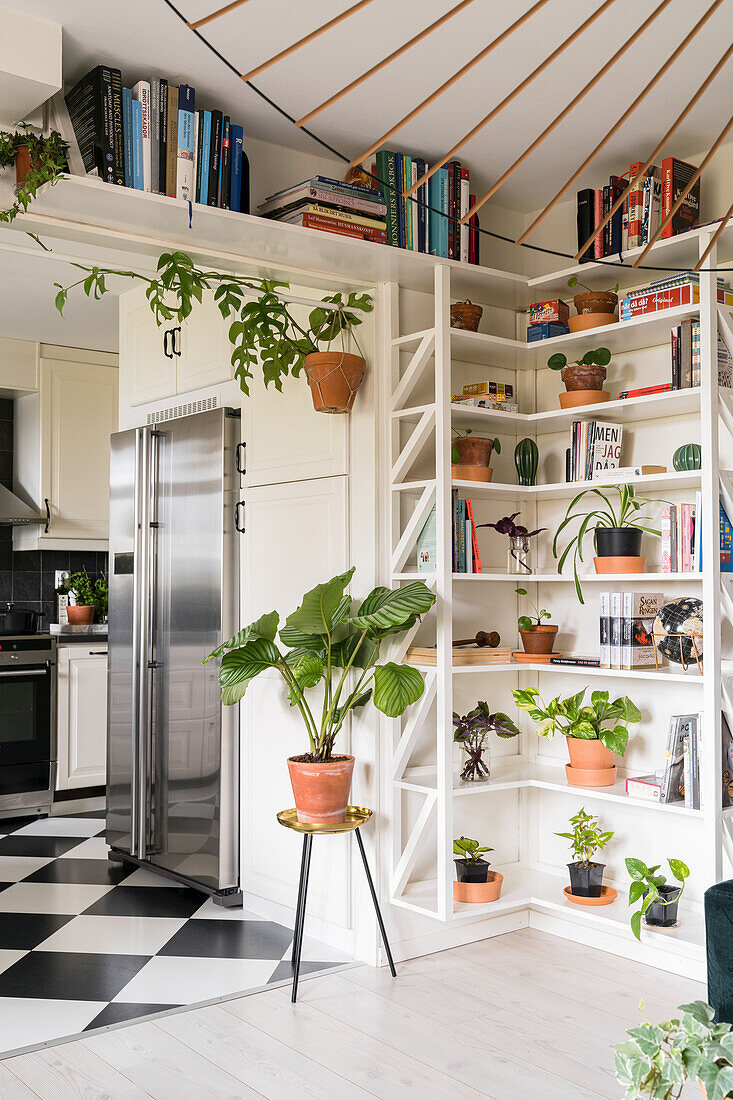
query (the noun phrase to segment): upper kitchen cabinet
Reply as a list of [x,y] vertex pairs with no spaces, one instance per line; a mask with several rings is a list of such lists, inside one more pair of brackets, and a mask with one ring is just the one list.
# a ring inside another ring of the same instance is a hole
[[180,326],[173,321],[158,326],[147,302],[143,287],[120,296],[120,361],[123,383],[123,402],[133,407],[229,381],[232,375],[227,327],[211,295],[198,305],[188,321]]
[[40,360],[38,392],[21,397],[15,402],[14,465],[15,492],[49,518],[46,524],[13,528],[14,549],[73,549],[106,550],[108,546],[110,436],[118,428],[118,373],[116,355],[68,349],[43,347]]

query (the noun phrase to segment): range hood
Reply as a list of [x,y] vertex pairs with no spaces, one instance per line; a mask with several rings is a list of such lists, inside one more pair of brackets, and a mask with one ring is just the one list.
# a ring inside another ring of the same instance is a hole
[[36,524],[45,523],[45,518],[5,487],[0,484],[0,526]]

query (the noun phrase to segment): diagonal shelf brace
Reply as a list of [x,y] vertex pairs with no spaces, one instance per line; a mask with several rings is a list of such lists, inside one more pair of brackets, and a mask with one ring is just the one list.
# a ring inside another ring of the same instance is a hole
[[404,408],[405,403],[422,374],[427,363],[433,354],[435,342],[435,335],[434,330],[430,330],[423,337],[395,388],[392,398],[392,410],[397,411]]
[[394,552],[392,562],[392,572],[397,573],[401,572],[414,545],[421,531],[425,524],[435,503],[435,484],[426,486],[416,504],[412,515],[406,525],[403,533]]
[[436,808],[437,791],[425,796],[424,802],[392,877],[392,896],[399,896],[402,892],[413,868],[423,835]]
[[410,713],[410,717],[405,726],[393,755],[392,776],[394,781],[402,779],[407,762],[423,723],[435,697],[437,688],[437,678],[435,672],[425,674],[425,689],[417,705]]
[[399,483],[402,479],[435,428],[436,416],[435,406],[429,408],[423,413],[393,466],[391,472],[391,479],[393,483]]

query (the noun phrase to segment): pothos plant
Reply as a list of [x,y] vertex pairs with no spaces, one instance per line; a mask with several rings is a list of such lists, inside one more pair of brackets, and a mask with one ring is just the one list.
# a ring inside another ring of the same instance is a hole
[[184,251],[160,254],[155,275],[149,276],[137,271],[71,264],[85,275],[66,285],[56,282],[55,306],[62,315],[70,293],[80,288],[86,296],[100,299],[111,290],[107,280],[113,277],[144,285],[148,303],[158,326],[172,319],[182,324],[207,292],[211,292],[224,321],[232,320],[228,332],[232,347],[231,360],[240,388],[248,396],[254,368],[260,360],[265,385],[272,383],[280,391],[284,377],[300,375],[307,355],[326,349],[339,337],[354,336],[354,328],[362,323],[362,314],[373,309],[372,299],[367,293],[332,294],[322,298],[322,304],[311,311],[306,322],[300,324],[294,310],[278,295],[278,290],[289,289],[290,283],[200,269]]
[[628,741],[628,725],[641,722],[641,711],[626,695],[611,701],[607,690],[592,691],[590,704],[584,704],[587,688],[564,699],[556,697],[548,702],[543,700],[538,687],[530,687],[523,689],[514,689],[512,695],[518,708],[527,712],[537,722],[536,733],[551,740],[557,732],[567,737],[588,740],[598,739],[608,750],[624,756]]
[[[424,693],[423,677],[416,668],[391,662],[377,663],[383,640],[411,628],[435,602],[435,597],[423,582],[414,582],[394,590],[377,586],[354,611],[351,597],[346,591],[354,572],[354,567],[305,593],[301,605],[289,615],[282,626],[276,610],[262,616],[215,649],[202,663],[221,657],[219,676],[223,704],[232,705],[242,699],[251,681],[266,669],[277,670],[287,688],[290,705],[298,709],[307,731],[309,751],[302,759],[314,763],[331,760],[335,740],[349,714],[372,700],[377,709],[389,717],[398,717]],[[309,702],[308,691],[319,688],[322,695],[320,711]],[[275,642],[278,636],[284,650]],[[353,682],[348,678],[353,669]]]
[[681,860],[670,858],[668,862],[671,874],[680,884],[679,890],[669,897],[663,897],[660,891],[667,885],[666,875],[659,874],[660,865],[649,867],[640,859],[629,857],[624,861],[631,880],[629,891],[629,906],[638,905],[638,909],[631,914],[630,923],[635,937],[640,940],[642,918],[652,904],[666,906],[679,901],[690,873],[688,866]]
[[0,131],[0,169],[14,165],[18,149],[25,147],[29,150],[30,167],[23,181],[16,187],[14,201],[8,209],[0,211],[0,222],[10,223],[21,213],[26,211],[42,185],[55,182],[63,177],[67,169],[66,156],[67,145],[59,132],[53,131],[47,136],[37,135],[26,124],[22,124],[20,129],[14,132]]

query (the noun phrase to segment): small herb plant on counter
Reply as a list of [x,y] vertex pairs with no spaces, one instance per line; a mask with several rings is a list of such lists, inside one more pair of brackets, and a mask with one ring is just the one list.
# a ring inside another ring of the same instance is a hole
[[666,875],[658,874],[660,865],[649,867],[639,859],[628,857],[625,861],[627,870],[632,880],[629,891],[629,906],[639,904],[639,908],[631,915],[630,924],[635,937],[640,940],[642,915],[648,925],[670,927],[677,922],[678,904],[684,889],[684,884],[690,873],[686,864],[680,860],[669,858],[668,863],[671,873],[680,885],[676,886],[667,883]]
[[489,862],[483,859],[483,853],[494,851],[490,847],[480,846],[479,841],[461,836],[453,841],[453,849],[454,855],[459,856],[454,861],[456,866],[457,878],[459,882],[486,882],[490,866]]
[[511,738],[519,735],[519,730],[507,715],[501,712],[491,713],[487,703],[480,700],[475,707],[465,715],[461,716],[454,712],[453,717],[454,732],[453,741],[461,745],[462,757],[460,780],[468,782],[487,781],[490,777],[489,746],[488,736],[492,731],[502,738]]
[[601,851],[614,835],[612,831],[601,831],[598,818],[587,813],[583,806],[570,820],[571,832],[556,832],[556,836],[569,840],[574,861],[568,864],[571,892],[577,897],[597,897],[601,896],[603,873],[606,865],[593,862],[593,857],[597,851]]

